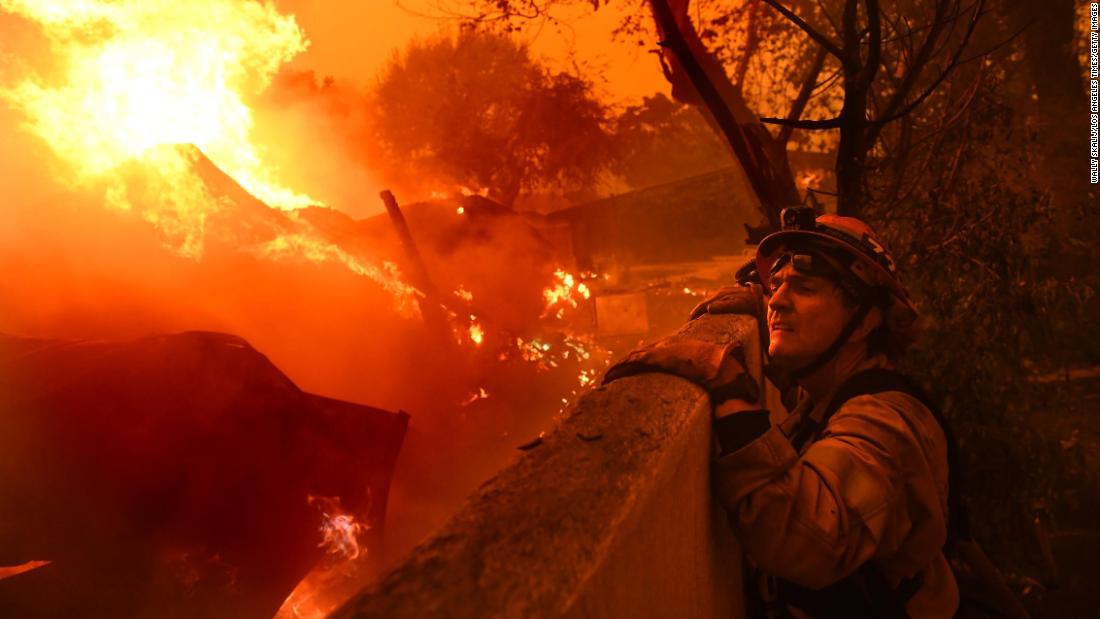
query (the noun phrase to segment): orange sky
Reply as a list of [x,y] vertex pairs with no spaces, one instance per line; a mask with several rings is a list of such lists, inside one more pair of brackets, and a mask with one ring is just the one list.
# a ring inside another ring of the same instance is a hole
[[[274,0],[280,13],[292,14],[310,42],[309,48],[290,61],[289,67],[334,77],[340,85],[362,91],[370,87],[389,58],[413,39],[455,27],[455,23],[415,13],[438,13],[434,0],[386,0]],[[561,30],[550,26],[521,35],[538,55],[559,69],[566,69],[570,52],[609,102],[632,104],[643,96],[669,90],[655,57],[647,51],[655,45],[655,36],[649,36],[644,47],[633,41],[612,41],[612,31],[623,21],[622,4],[637,8],[642,4],[626,1],[594,12],[586,5],[556,14],[565,25]],[[55,179],[69,176],[64,168],[58,167],[45,143],[22,129],[22,115],[0,101],[0,142],[7,146],[0,154],[0,183],[22,208],[46,199],[61,189]],[[313,167],[326,173],[312,178],[300,161],[274,161],[288,186],[305,192],[327,204],[363,216],[381,208],[374,199],[360,205],[363,188],[378,185],[367,170],[321,159]],[[0,83],[10,84],[28,68],[48,74],[52,55],[35,24],[0,10]],[[288,137],[294,133],[284,122],[277,125],[286,144],[280,145],[293,156],[302,146]],[[308,136],[320,140],[326,137],[313,127]],[[455,6],[462,0],[451,0]]]
[[[393,51],[402,47],[412,38],[428,36],[451,24],[413,13],[438,14],[433,0],[401,0],[401,7],[396,0],[364,0],[357,2],[330,0],[277,0],[281,12],[293,14],[311,42],[309,49],[291,62],[292,68],[311,69],[322,75],[331,75],[339,81],[364,86],[369,84]],[[589,9],[562,12],[560,16],[568,23],[566,32],[560,33],[549,27],[537,32],[526,32],[524,37],[538,54],[549,60],[564,58],[572,48],[579,60],[593,68],[588,77],[601,81],[605,93],[618,100],[628,100],[668,89],[655,57],[645,51],[655,45],[639,46],[629,41],[611,42],[611,33],[622,19],[622,10],[613,5],[593,12]]]

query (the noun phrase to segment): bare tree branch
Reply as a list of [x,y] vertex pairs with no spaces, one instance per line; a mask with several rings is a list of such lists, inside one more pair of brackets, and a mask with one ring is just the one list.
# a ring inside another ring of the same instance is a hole
[[985,0],[979,0],[972,16],[968,24],[967,30],[961,42],[956,49],[950,61],[935,79],[917,98],[901,109],[882,118],[873,121],[874,127],[871,132],[872,139],[876,137],[884,125],[910,113],[928,98],[959,63],[960,58],[970,40],[983,13]]
[[882,53],[881,20],[878,0],[865,0],[865,6],[870,38],[868,55],[865,63],[858,78],[860,88],[869,90],[878,71]]
[[829,12],[823,0],[815,0],[818,6],[825,18],[833,29],[834,34],[839,34],[839,27],[836,21]]
[[[924,39],[919,50],[909,63],[908,68],[890,100],[884,108],[882,114],[877,118],[887,118],[894,114],[905,100],[914,86],[923,68],[930,58],[943,28],[948,22],[944,20],[950,0],[938,0],[928,34]],[[872,139],[877,136],[877,131],[872,129]]]
[[842,16],[843,56],[840,57],[846,68],[854,72],[859,70],[860,63],[859,48],[860,37],[856,25],[858,14],[858,0],[846,0]]
[[791,11],[777,2],[777,0],[762,0],[806,33],[812,39],[831,54],[843,61],[845,60],[845,52],[826,36],[818,31]]
[[795,127],[788,123],[799,120],[815,88],[817,79],[824,67],[827,51],[823,48],[819,48],[810,69],[798,95],[794,101],[786,119],[788,124],[783,124],[777,138],[780,143],[784,144],[788,142]]
[[784,118],[763,117],[759,119],[762,123],[784,126],[788,126],[793,128],[818,130],[831,129],[840,128],[842,119],[837,117],[831,119],[815,120],[792,120]]
[[759,33],[756,26],[758,19],[759,3],[754,3],[749,10],[747,29],[747,39],[745,44],[745,48],[738,61],[738,65],[734,72],[734,76],[733,83],[739,91],[743,91],[743,85],[747,72],[750,60],[755,53],[759,45],[760,39]]

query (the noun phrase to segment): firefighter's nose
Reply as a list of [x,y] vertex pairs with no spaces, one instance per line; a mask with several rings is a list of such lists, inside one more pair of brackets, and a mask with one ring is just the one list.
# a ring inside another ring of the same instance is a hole
[[775,312],[780,312],[790,308],[790,301],[788,297],[786,285],[782,285],[773,292],[768,298],[767,306],[770,311]]

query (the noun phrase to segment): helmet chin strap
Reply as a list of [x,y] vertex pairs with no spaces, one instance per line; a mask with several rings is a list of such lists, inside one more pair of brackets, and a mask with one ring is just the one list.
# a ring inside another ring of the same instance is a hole
[[834,358],[844,344],[852,334],[859,327],[875,304],[869,300],[864,300],[856,312],[849,321],[834,342],[823,352],[806,366],[790,372],[789,377],[798,380],[807,376],[819,369]]

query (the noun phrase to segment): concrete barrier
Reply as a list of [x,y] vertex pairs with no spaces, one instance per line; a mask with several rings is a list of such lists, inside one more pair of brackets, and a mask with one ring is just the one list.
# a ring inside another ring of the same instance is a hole
[[[559,425],[509,467],[488,481],[438,533],[415,549],[406,561],[353,598],[332,617],[346,618],[627,617],[741,617],[740,552],[725,521],[724,513],[711,498],[709,472],[712,451],[710,403],[704,391],[688,381],[667,374],[645,374],[616,380],[585,395]],[[686,325],[676,337],[745,342],[750,372],[760,377],[760,359],[755,322],[742,316],[708,316]]]

